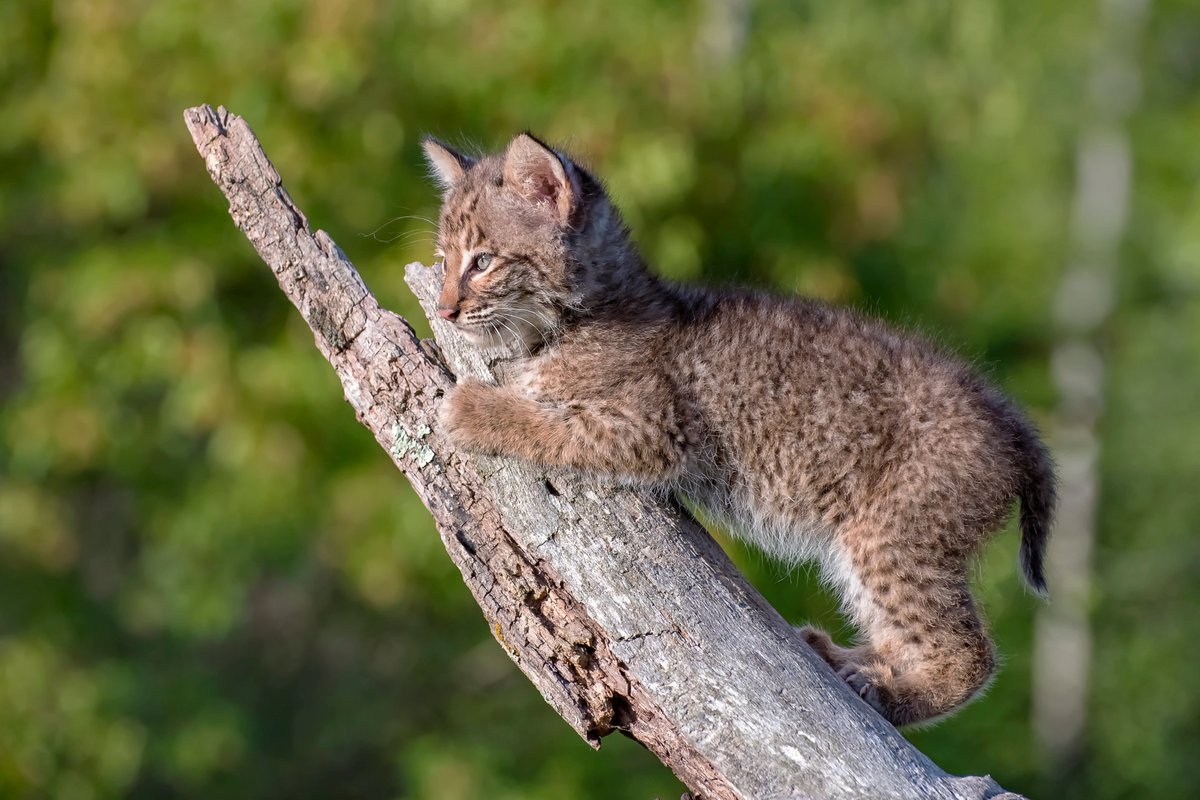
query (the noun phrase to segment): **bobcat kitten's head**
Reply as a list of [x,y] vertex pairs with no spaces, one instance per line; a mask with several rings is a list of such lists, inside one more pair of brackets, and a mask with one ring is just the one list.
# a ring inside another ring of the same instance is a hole
[[563,155],[525,132],[513,139],[503,153],[474,158],[458,152],[430,136],[422,142],[433,175],[444,191],[437,238],[438,256],[444,261],[445,275],[438,312],[480,345],[496,347],[519,341],[532,348],[550,338],[569,312],[583,310],[596,295],[617,280],[623,264],[629,261],[626,230],[598,181]]

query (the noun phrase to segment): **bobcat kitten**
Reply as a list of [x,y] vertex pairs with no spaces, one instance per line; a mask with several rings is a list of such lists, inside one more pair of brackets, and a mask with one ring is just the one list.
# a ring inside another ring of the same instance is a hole
[[967,562],[1020,499],[1023,573],[1034,590],[1044,591],[1042,559],[1055,493],[1051,462],[1033,427],[1015,406],[962,363],[926,343],[856,314],[808,300],[668,284],[649,272],[601,184],[566,156],[524,133],[502,153],[474,159],[428,137],[422,145],[443,192],[437,251],[446,268],[438,313],[481,347],[519,346],[524,354],[502,386],[465,379],[448,395],[441,422],[450,436],[464,448],[579,469],[652,487],[673,489],[699,502],[739,534],[788,562],[816,559],[861,633],[861,645],[841,648],[821,629],[804,628],[805,639],[857,693],[896,726],[932,719],[962,706],[986,684],[995,669],[995,651],[970,595]]

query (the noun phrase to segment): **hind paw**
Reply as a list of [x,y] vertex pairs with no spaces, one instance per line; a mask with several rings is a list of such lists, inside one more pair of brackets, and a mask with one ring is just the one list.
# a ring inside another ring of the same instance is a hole
[[878,712],[886,716],[885,708],[879,687],[873,670],[857,664],[848,664],[838,671],[838,675],[856,694]]
[[811,626],[804,626],[799,629],[799,633],[808,645],[829,664],[834,671],[840,670],[851,658],[850,651],[835,644],[829,634],[818,628]]
[[833,642],[828,633],[821,629],[808,625],[798,628],[798,632],[808,645],[820,653],[828,652],[833,646]]

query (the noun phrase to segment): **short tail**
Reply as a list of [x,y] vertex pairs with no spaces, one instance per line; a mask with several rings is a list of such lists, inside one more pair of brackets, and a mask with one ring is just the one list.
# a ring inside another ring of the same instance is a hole
[[1056,481],[1053,464],[1048,452],[1034,429],[1026,423],[1018,435],[1018,446],[1021,454],[1022,472],[1022,483],[1019,490],[1020,508],[1019,522],[1022,534],[1020,549],[1020,561],[1023,572],[1031,588],[1040,595],[1048,593],[1044,573],[1044,556],[1056,500]]

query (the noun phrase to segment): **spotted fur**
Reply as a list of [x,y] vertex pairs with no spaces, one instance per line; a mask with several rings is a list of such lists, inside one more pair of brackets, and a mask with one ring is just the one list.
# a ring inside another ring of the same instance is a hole
[[462,380],[445,403],[442,426],[463,447],[592,472],[690,496],[741,535],[787,561],[816,560],[860,631],[860,644],[844,649],[821,630],[804,628],[805,638],[859,694],[897,726],[938,718],[964,705],[995,672],[995,652],[971,596],[966,575],[969,560],[1021,501],[1023,571],[1034,590],[1044,590],[1041,562],[1054,500],[1054,480],[1047,452],[1022,412],[962,363],[924,341],[848,311],[805,300],[746,291],[720,291],[668,284],[647,269],[601,184],[562,153],[523,133],[501,153],[471,159],[430,138],[424,144],[434,175],[445,190],[437,239],[446,274],[439,311],[482,347],[518,346],[520,353],[501,386]]

